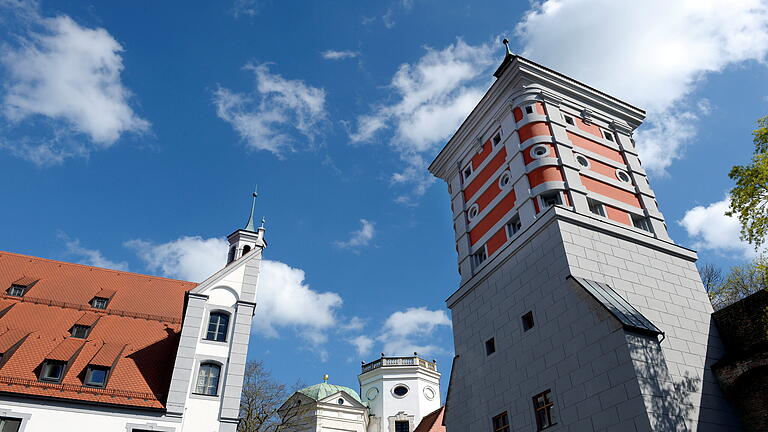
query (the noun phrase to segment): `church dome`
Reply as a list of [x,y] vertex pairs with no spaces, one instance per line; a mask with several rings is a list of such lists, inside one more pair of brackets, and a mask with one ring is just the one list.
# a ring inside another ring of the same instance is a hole
[[298,392],[317,401],[321,400],[336,393],[343,391],[360,403],[362,404],[362,400],[356,391],[348,387],[329,384],[327,382],[323,382],[298,390]]

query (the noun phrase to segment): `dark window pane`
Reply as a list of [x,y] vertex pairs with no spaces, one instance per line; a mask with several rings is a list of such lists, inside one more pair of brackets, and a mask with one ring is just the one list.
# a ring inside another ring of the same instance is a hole
[[206,339],[210,340],[219,341],[226,341],[227,332],[228,328],[228,324],[229,316],[224,313],[211,313],[209,323],[208,329],[206,335]]
[[93,367],[88,369],[88,374],[86,380],[86,384],[92,386],[96,386],[101,387],[105,386],[108,370],[109,369],[103,368],[99,368]]
[[409,422],[407,421],[396,421],[395,424],[395,432],[409,432]]
[[0,417],[0,432],[18,432],[20,428],[21,424],[21,419],[5,417]]
[[77,338],[86,338],[88,335],[90,328],[91,327],[79,325],[75,325],[72,329],[71,334],[72,337]]

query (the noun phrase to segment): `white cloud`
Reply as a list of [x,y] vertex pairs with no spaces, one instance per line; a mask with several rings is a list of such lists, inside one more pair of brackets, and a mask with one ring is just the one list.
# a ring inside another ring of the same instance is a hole
[[235,0],[232,9],[232,13],[236,19],[242,15],[252,17],[258,14],[260,3],[256,0]]
[[377,339],[383,346],[383,352],[389,356],[409,355],[416,351],[421,355],[432,355],[445,353],[445,349],[433,343],[435,331],[441,327],[451,327],[451,322],[445,310],[430,310],[424,306],[416,308],[409,308],[404,311],[398,311],[392,314],[385,322],[382,333]]
[[267,64],[249,65],[244,68],[255,73],[255,90],[249,93],[238,93],[222,87],[217,88],[214,92],[213,99],[219,117],[229,123],[250,147],[257,150],[267,150],[281,157],[287,151],[294,151],[292,132],[297,131],[312,142],[327,119],[325,104],[326,93],[324,89],[312,87],[299,80],[289,80],[270,72]]
[[65,244],[68,254],[79,257],[81,258],[76,263],[92,266],[112,269],[122,271],[128,271],[128,263],[124,261],[116,262],[105,257],[102,252],[96,249],[89,249],[82,246],[79,239],[70,239],[65,233],[59,233],[58,237],[65,241]]
[[[638,133],[637,144],[646,168],[656,174],[663,174],[673,160],[681,157],[684,147],[695,135],[697,125],[690,116],[696,113],[680,107],[707,75],[723,71],[726,67],[750,60],[764,61],[768,47],[768,3],[760,0],[733,0],[724,8],[722,2],[710,0],[619,2],[611,0],[549,0],[535,4],[516,29],[524,47],[523,54],[541,63],[648,110],[648,126]],[[683,124],[683,132],[675,130]]]
[[[327,340],[327,331],[336,326],[339,321],[336,313],[342,304],[342,298],[336,293],[315,291],[306,283],[304,271],[277,261],[262,260],[257,292],[257,307],[253,322],[253,330],[268,337],[278,337],[281,329],[293,329],[316,349],[322,359],[328,354],[318,346]],[[198,282],[204,280],[224,266],[228,250],[227,240],[219,238],[205,238],[195,236],[182,238],[162,244],[155,244],[141,240],[133,240],[126,243],[128,247],[132,248],[151,271],[167,277],[179,278]],[[359,325],[353,318],[349,325]]]
[[723,200],[712,203],[707,206],[697,206],[687,211],[682,219],[677,222],[685,229],[689,237],[694,240],[693,248],[712,251],[725,255],[734,255],[739,258],[753,258],[756,254],[754,247],[740,240],[740,224],[737,218],[732,216],[726,216],[725,212],[729,209],[730,198],[726,196]]
[[32,7],[16,8],[5,3],[5,8],[11,10],[31,28],[38,29],[18,38],[17,46],[5,45],[0,52],[0,60],[6,72],[2,102],[2,115],[14,126],[19,126],[22,122],[45,121],[45,125],[53,128],[53,136],[32,140],[26,139],[19,143],[3,142],[2,146],[15,154],[42,165],[60,163],[68,157],[87,155],[92,150],[110,147],[125,133],[132,132],[142,133],[149,129],[149,122],[137,116],[129,104],[132,94],[122,83],[120,75],[124,67],[121,54],[123,47],[104,29],[83,27],[64,14],[51,19],[42,17]]
[[[384,131],[389,130],[389,136],[385,139],[400,156],[404,163],[403,169],[392,176],[392,183],[404,183],[413,185],[412,195],[421,196],[434,180],[426,170],[426,157],[431,157],[436,151],[455,131],[483,95],[490,82],[490,67],[496,59],[491,55],[492,49],[488,44],[473,46],[459,40],[441,50],[426,48],[426,54],[413,64],[402,64],[394,75],[389,86],[395,102],[374,107],[372,113],[358,116],[355,126],[348,133],[352,143],[371,142]],[[401,196],[399,201],[408,201],[407,196]]]
[[356,351],[357,355],[361,357],[365,357],[370,354],[374,344],[375,340],[369,336],[361,335],[354,338],[348,340],[349,343],[353,345]]
[[364,219],[360,219],[361,227],[359,230],[352,232],[349,240],[345,241],[339,241],[334,243],[339,247],[349,249],[354,249],[369,245],[375,234],[375,228],[374,223]]
[[339,50],[341,51],[333,50],[327,50],[321,53],[321,54],[324,59],[331,60],[341,60],[345,59],[359,57],[360,53],[356,51],[346,50]]

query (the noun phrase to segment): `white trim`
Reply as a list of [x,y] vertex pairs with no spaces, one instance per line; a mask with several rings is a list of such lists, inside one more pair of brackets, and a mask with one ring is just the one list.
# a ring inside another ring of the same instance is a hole
[[[533,146],[532,146],[530,150],[529,151],[529,155],[534,159],[540,159],[548,157],[552,157],[550,155],[551,151],[550,146],[546,144],[537,144]],[[546,153],[541,154],[537,154],[537,149],[545,149]]]
[[[587,169],[591,169],[591,163],[588,157],[578,152],[573,152],[574,159],[576,162],[577,168],[578,170]],[[586,165],[581,164],[579,161],[580,156],[586,163]]]
[[[511,173],[509,169],[507,169],[500,175],[498,181],[498,185],[501,190],[505,190],[507,188],[511,187],[512,183],[511,177]],[[505,178],[507,179],[507,183],[506,184],[502,184],[502,182]]]
[[[632,181],[630,176],[629,173],[624,170],[618,167],[615,171],[615,175],[618,180],[623,183],[627,184],[632,185]],[[626,176],[626,180],[622,179],[621,174],[623,174]]]
[[[471,205],[467,211],[467,217],[470,222],[476,218],[480,214],[479,205],[475,203]],[[472,214],[474,210],[474,215],[472,215]]]
[[[402,399],[402,398],[406,397],[411,390],[409,386],[405,384],[402,383],[398,383],[393,386],[390,392],[391,392],[392,396],[398,399]],[[406,393],[401,396],[400,396],[395,393],[395,389],[401,387],[402,387],[406,389]]]
[[20,426],[18,432],[23,432],[26,430],[27,424],[33,414],[19,412],[4,408],[0,408],[0,417],[4,417],[18,419],[20,420]]

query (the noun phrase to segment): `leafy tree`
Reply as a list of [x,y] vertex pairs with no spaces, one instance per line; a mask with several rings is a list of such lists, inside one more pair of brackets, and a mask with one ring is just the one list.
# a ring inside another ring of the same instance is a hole
[[753,131],[754,152],[751,164],[734,166],[729,173],[729,177],[736,182],[736,186],[730,191],[731,198],[729,211],[725,213],[730,216],[735,215],[741,224],[741,238],[757,248],[764,243],[768,232],[768,116],[758,119],[758,128]]
[[246,365],[240,408],[240,414],[241,420],[238,426],[238,432],[270,432],[293,431],[303,426],[304,416],[300,406],[295,406],[280,415],[277,411],[287,399],[299,388],[304,386],[299,382],[290,388],[284,384],[277,382],[260,361],[249,361]]
[[702,279],[714,308],[718,310],[736,302],[758,291],[768,289],[768,258],[761,256],[750,262],[732,267],[727,275],[723,276],[719,269],[711,265],[705,265],[701,267],[700,272]]

